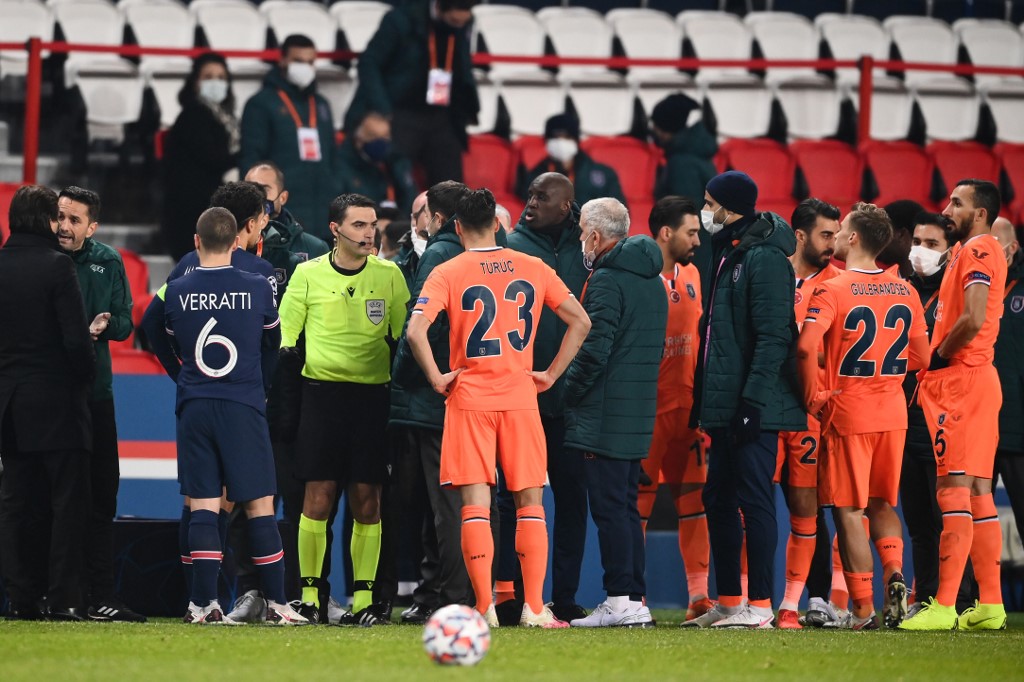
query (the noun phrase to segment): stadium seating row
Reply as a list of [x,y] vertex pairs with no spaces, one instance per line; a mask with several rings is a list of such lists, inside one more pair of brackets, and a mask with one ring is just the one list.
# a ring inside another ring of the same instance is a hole
[[[800,198],[815,196],[847,210],[854,202],[865,200],[884,205],[897,199],[912,199],[931,209],[942,210],[949,190],[960,178],[971,177],[989,180],[1001,185],[1006,203],[1005,216],[1018,223],[1024,220],[1024,145],[1000,144],[991,149],[977,143],[934,142],[923,148],[905,141],[867,143],[861,150],[835,140],[799,141],[786,145],[767,139],[731,139],[722,144],[714,162],[720,171],[735,169],[746,171],[759,185],[759,209],[774,211],[788,219]],[[523,208],[523,198],[514,195],[518,168],[531,168],[545,157],[544,140],[538,136],[523,136],[512,142],[487,134],[473,136],[463,160],[468,185],[489,187],[515,217]],[[580,148],[598,161],[617,169],[630,210],[633,233],[645,233],[657,168],[663,159],[659,148],[630,137],[592,138],[583,141]]]

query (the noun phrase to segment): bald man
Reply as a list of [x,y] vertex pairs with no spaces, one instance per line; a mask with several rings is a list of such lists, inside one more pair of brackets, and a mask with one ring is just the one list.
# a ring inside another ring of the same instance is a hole
[[1003,315],[995,349],[994,363],[998,372],[1003,392],[1003,402],[999,417],[999,443],[995,463],[995,474],[1001,477],[1011,503],[1019,535],[1024,538],[1024,259],[1014,226],[1007,218],[999,217],[993,223],[992,234],[999,242],[1007,256],[1008,270],[1005,292]]
[[[552,610],[557,619],[567,621],[585,616],[586,612],[576,603],[586,531],[588,508],[582,457],[572,457],[564,447],[564,377],[538,399],[548,449],[548,472],[555,503],[552,561]],[[580,253],[579,209],[574,200],[574,187],[567,177],[559,173],[543,173],[529,185],[526,209],[521,220],[508,238],[508,247],[540,258],[554,270],[577,298],[581,298],[583,286],[589,274]],[[557,352],[567,326],[553,313],[545,309],[538,323],[534,356],[534,369],[546,369]],[[503,561],[496,572],[496,608],[501,622],[514,615],[517,623],[523,605],[513,598],[512,583],[516,566]],[[500,557],[509,557],[515,562],[514,538],[502,533]],[[498,499],[504,513],[511,506]],[[502,522],[501,529],[515,525]]]

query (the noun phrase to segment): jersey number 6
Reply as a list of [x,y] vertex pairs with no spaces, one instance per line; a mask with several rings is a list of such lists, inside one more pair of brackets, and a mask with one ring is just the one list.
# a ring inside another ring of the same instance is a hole
[[[216,319],[211,317],[200,332],[195,345],[195,357],[197,366],[205,375],[215,378],[220,378],[230,373],[237,364],[238,352],[236,347],[231,340],[224,336],[210,333],[217,323]],[[203,358],[203,350],[210,345],[221,345],[228,351],[228,361],[222,368],[213,368],[206,364]]]
[[[501,355],[501,342],[499,338],[488,338],[487,335],[491,330],[497,315],[497,300],[490,288],[482,285],[475,285],[467,288],[462,295],[462,310],[466,312],[476,311],[478,301],[482,307],[481,315],[471,331],[467,343],[466,358],[496,356]],[[506,337],[514,350],[523,351],[529,344],[532,336],[534,325],[532,309],[535,301],[535,287],[525,280],[514,280],[507,285],[503,297],[505,301],[518,304],[518,317],[525,327],[522,335],[517,328],[506,332]]]

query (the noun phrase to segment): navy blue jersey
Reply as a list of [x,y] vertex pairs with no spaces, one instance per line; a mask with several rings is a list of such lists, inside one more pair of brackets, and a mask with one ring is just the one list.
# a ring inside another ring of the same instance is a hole
[[[232,252],[231,265],[241,271],[261,275],[268,279],[271,284],[275,301],[278,301],[277,280],[273,266],[267,261],[241,248],[237,248]],[[185,275],[199,267],[199,261],[198,252],[194,250],[182,257],[168,276],[167,283]]]
[[239,270],[230,265],[212,268],[199,268],[170,282],[165,290],[165,329],[177,342],[182,363],[177,380],[177,411],[190,398],[209,398],[230,400],[251,406],[265,414],[265,393],[262,367],[265,334],[279,338],[279,319],[271,287],[264,277]]

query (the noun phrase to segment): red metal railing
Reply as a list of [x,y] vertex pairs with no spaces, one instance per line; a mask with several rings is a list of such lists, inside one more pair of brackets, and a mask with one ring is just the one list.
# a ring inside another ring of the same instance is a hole
[[[871,103],[873,92],[873,71],[877,68],[892,72],[925,71],[963,75],[983,74],[1013,76],[1024,76],[1024,68],[956,64],[952,65],[896,61],[879,61],[868,55],[856,60],[817,59],[813,60],[786,60],[750,59],[735,60],[686,58],[676,59],[638,59],[623,57],[595,58],[545,56],[515,56],[478,53],[473,56],[473,63],[480,66],[498,63],[529,64],[548,67],[593,65],[616,69],[636,67],[671,67],[686,70],[695,70],[705,67],[729,67],[762,70],[770,68],[811,68],[817,70],[833,70],[841,68],[855,68],[859,70],[858,105],[858,141],[862,144],[870,140]],[[107,53],[128,57],[151,56],[180,56],[192,58],[204,53],[215,51],[226,57],[251,58],[274,62],[280,54],[277,50],[248,51],[242,50],[213,50],[209,48],[165,48],[128,45],[118,46],[75,44],[64,42],[45,42],[32,37],[27,43],[0,43],[0,50],[26,49],[28,56],[25,113],[23,182],[30,184],[36,182],[39,139],[39,122],[43,50],[54,53],[81,52]],[[318,55],[324,58],[342,60],[357,58],[359,54],[349,51],[337,51]]]

